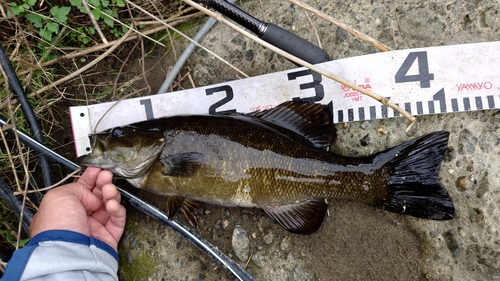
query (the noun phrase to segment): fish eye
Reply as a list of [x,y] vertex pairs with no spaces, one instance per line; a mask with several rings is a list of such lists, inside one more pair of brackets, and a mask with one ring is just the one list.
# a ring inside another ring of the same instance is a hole
[[117,137],[118,138],[123,136],[123,132],[121,128],[114,128],[113,130],[112,128],[111,134],[113,137]]

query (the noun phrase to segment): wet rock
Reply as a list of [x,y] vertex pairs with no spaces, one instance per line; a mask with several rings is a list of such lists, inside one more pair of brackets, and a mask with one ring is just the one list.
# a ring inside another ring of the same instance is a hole
[[267,261],[267,255],[265,251],[258,251],[254,253],[251,258],[252,261],[257,267],[262,268],[264,267]]
[[236,225],[232,236],[232,245],[233,251],[238,258],[242,261],[247,261],[249,256],[250,241],[248,236],[245,230],[243,229],[238,225]]
[[479,198],[483,198],[485,194],[489,191],[490,187],[490,184],[488,178],[488,172],[485,172],[484,175],[479,182],[478,185],[476,192],[476,196]]
[[493,148],[498,146],[500,143],[500,139],[495,135],[496,131],[494,130],[484,130],[480,136],[479,139],[479,146],[482,151],[487,152],[491,152]]
[[263,236],[263,240],[266,245],[268,245],[272,243],[274,238],[274,235],[271,233],[268,234]]
[[443,159],[444,162],[449,162],[453,161],[456,157],[457,153],[455,148],[451,146],[447,148],[444,154]]
[[497,248],[493,248],[488,246],[482,246],[477,244],[473,244],[468,247],[466,252],[466,256],[470,261],[468,265],[469,270],[474,271],[478,273],[483,276],[482,280],[495,280],[500,277],[500,248],[499,241],[497,241]]
[[466,176],[461,176],[459,177],[458,177],[456,182],[456,186],[459,191],[465,191],[468,187],[468,180]]
[[348,35],[348,32],[341,28],[337,28],[336,32],[335,41],[336,44],[340,44],[347,40]]
[[443,234],[446,244],[448,248],[455,258],[459,257],[463,250],[463,248],[461,240],[456,230],[450,230]]
[[459,140],[459,144],[458,153],[461,154],[473,154],[475,151],[475,147],[478,142],[478,139],[473,133],[466,129],[465,129],[460,133]]
[[297,267],[294,269],[293,276],[293,280],[300,281],[307,281],[312,280],[312,278],[311,274],[302,268],[301,267]]
[[477,208],[472,208],[469,215],[470,219],[471,222],[476,223],[483,222],[485,219],[485,215],[483,211]]
[[286,236],[285,236],[282,240],[280,244],[280,249],[283,251],[287,250],[290,246],[291,241],[291,237],[288,235]]
[[367,146],[371,141],[371,136],[370,138],[369,134],[366,134],[362,139],[361,137],[360,144],[363,146]]

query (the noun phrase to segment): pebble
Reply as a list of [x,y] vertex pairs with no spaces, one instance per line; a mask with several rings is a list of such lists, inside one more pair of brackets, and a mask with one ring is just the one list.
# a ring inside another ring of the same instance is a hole
[[248,236],[245,230],[238,225],[236,225],[233,232],[232,239],[232,246],[234,254],[242,261],[246,262],[248,259],[249,255],[250,241]]
[[280,249],[283,251],[287,250],[290,246],[291,241],[291,237],[288,235],[286,236],[285,236],[282,240],[280,244]]
[[297,267],[294,269],[293,276],[293,280],[302,281],[307,281],[312,280],[312,275],[301,267]]
[[488,172],[485,172],[483,177],[479,181],[478,186],[476,192],[476,196],[479,198],[483,198],[485,194],[489,191],[490,184],[488,178]]
[[467,189],[468,185],[468,181],[466,176],[461,176],[457,178],[456,186],[459,191],[465,191]]
[[263,239],[264,243],[267,245],[271,244],[273,242],[274,236],[272,233],[270,233],[265,235],[264,234]]
[[455,258],[459,257],[463,250],[463,248],[462,243],[458,234],[456,230],[450,230],[443,234],[446,244],[448,248]]
[[478,139],[473,133],[466,129],[465,129],[463,130],[462,130],[459,136],[459,146],[458,153],[461,154],[474,154],[475,150],[475,147],[478,142]]
[[264,267],[266,262],[267,262],[267,254],[264,252],[266,251],[258,251],[254,253],[251,258],[252,261],[257,267],[262,268]]

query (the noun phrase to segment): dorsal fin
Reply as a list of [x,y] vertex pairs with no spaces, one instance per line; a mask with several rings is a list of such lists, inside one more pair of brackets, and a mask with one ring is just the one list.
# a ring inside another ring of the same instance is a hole
[[293,233],[300,234],[310,234],[318,230],[321,225],[327,213],[328,205],[324,200],[306,200],[308,201],[299,202],[294,204],[284,205],[271,209],[263,210],[268,216],[287,230]]
[[270,125],[275,129],[283,133],[283,128],[290,130],[306,138],[313,146],[321,148],[327,148],[335,141],[336,135],[336,130],[333,123],[333,117],[331,104],[327,105],[318,104],[310,102],[298,101],[287,101],[272,109],[254,112],[245,115],[255,117],[268,122],[277,126]]

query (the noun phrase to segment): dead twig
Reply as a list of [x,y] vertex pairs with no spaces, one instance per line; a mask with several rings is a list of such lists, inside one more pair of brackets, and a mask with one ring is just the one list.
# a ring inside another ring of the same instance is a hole
[[334,24],[350,33],[356,37],[370,44],[376,48],[380,51],[391,51],[392,49],[388,46],[353,28],[337,20],[330,16],[325,14],[302,2],[297,0],[287,0],[290,2],[316,15]]
[[157,20],[170,29],[177,33],[183,37],[209,53],[236,71],[245,77],[249,77],[248,75],[219,56],[207,48],[201,45],[200,43],[196,42],[189,37],[187,36],[183,33],[174,28],[169,24],[163,21],[154,15],[144,9],[138,5],[129,0],[124,0],[132,6],[153,18],[153,19]]
[[86,10],[88,15],[91,20],[91,21],[104,44],[107,44],[108,42],[102,31],[99,26],[92,12],[91,12],[86,0],[82,0],[82,3]]
[[67,76],[41,88],[37,90],[33,93],[28,96],[30,96],[39,94],[45,91],[72,79],[73,78],[78,75],[89,69],[89,68],[93,66],[103,59],[111,53],[119,46],[121,45],[130,34],[132,32],[132,28],[130,28],[125,35],[112,46],[104,53],[94,60],[83,67],[74,72]]

